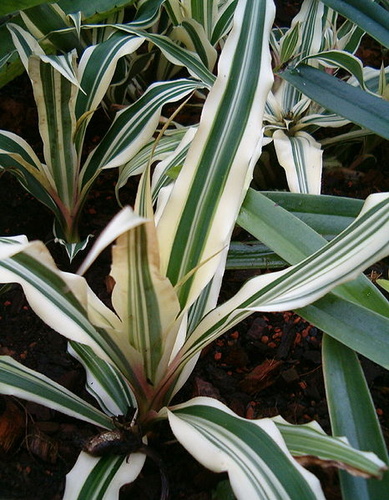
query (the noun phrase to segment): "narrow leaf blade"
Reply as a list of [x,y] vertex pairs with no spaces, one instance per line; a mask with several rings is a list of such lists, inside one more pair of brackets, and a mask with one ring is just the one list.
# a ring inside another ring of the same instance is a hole
[[387,118],[389,111],[389,103],[381,98],[370,94],[358,88],[348,84],[320,70],[304,64],[300,64],[297,68],[291,69],[280,73],[281,77],[297,88],[306,95],[317,102],[325,108],[344,117],[361,126],[366,128],[389,140],[389,124]]

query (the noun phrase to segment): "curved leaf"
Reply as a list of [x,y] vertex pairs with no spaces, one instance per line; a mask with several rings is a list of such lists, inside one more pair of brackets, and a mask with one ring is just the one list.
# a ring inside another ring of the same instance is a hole
[[213,399],[203,397],[196,398],[168,410],[168,419],[173,432],[180,443],[201,463],[215,472],[227,471],[232,488],[238,499],[276,499],[280,500],[293,499],[324,499],[319,482],[312,474],[305,470],[292,459],[276,427],[269,419],[247,420],[239,417],[221,403]]
[[113,499],[118,497],[118,493],[121,487],[125,484],[134,481],[141,471],[145,461],[146,455],[139,453],[133,453],[128,457],[111,455],[103,457],[94,457],[82,451],[72,469],[67,475],[66,480],[66,486],[64,494],[64,500],[90,500]]
[[[311,457],[338,467],[342,469],[346,469],[352,473],[363,476],[369,476],[382,479],[383,472],[387,467],[386,463],[381,460],[372,452],[361,451],[351,446],[346,438],[329,436],[323,430],[315,421],[301,425],[293,425],[289,423],[281,417],[277,416],[272,419],[281,433],[291,454],[295,457],[302,457],[307,456],[307,464]],[[338,403],[335,411],[339,411]]]
[[109,417],[62,386],[40,373],[34,371],[22,365],[8,356],[0,356],[0,394],[6,394],[13,395],[29,401],[33,401],[76,418],[86,421],[107,429],[112,429],[114,426],[112,421]]

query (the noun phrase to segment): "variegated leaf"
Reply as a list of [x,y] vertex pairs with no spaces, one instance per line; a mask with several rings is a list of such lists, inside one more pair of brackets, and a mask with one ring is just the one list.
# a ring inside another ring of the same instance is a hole
[[311,459],[314,464],[316,458],[319,463],[327,463],[346,470],[356,475],[381,478],[385,470],[388,466],[372,452],[360,451],[359,449],[353,448],[345,437],[333,437],[326,434],[317,422],[313,421],[307,424],[301,425],[293,425],[289,423],[281,417],[279,416],[271,418],[281,433],[291,454],[295,457],[307,457],[307,465]]
[[[31,307],[40,318],[54,329],[69,339],[88,345],[103,359],[114,364],[133,381],[137,379],[132,375],[141,361],[135,352],[121,334],[120,321],[95,295],[89,287],[83,277],[59,271],[43,243],[38,241],[24,244],[11,240],[1,242],[3,249],[2,254],[4,259],[0,261],[0,281],[4,283],[17,283],[21,284]],[[92,324],[90,317],[97,325]]]
[[322,158],[322,151],[319,143],[315,141],[313,137],[305,132],[297,132],[293,135],[287,135],[283,130],[279,129],[273,133],[273,140],[275,149],[279,163],[285,169],[288,185],[291,192],[310,194],[320,194],[321,190]]
[[[131,176],[137,175],[141,174],[149,163],[151,163],[162,160],[173,152],[177,147],[186,131],[186,129],[184,128],[165,135],[157,142],[153,138],[127,163],[120,168],[117,182],[115,186],[116,197],[119,199],[119,191],[126,183]],[[158,194],[159,189],[155,190]]]
[[203,26],[193,19],[189,19],[183,21],[174,31],[171,36],[172,39],[183,43],[188,50],[198,54],[201,60],[211,72],[217,60],[217,52],[210,43],[207,37]]
[[276,499],[280,500],[293,499],[324,499],[319,481],[310,473],[297,464],[289,453],[281,436],[275,425],[270,419],[248,420],[239,417],[217,400],[202,397],[196,398],[168,410],[168,419],[173,432],[178,440],[201,464],[215,472],[228,472],[230,482],[237,499]]
[[159,82],[151,85],[145,94],[132,105],[118,113],[112,125],[98,146],[88,157],[82,171],[82,186],[88,186],[100,169],[117,167],[124,164],[137,153],[149,141],[157,126],[162,106],[168,102],[175,102],[203,86],[200,82],[183,79],[169,82]]
[[197,353],[211,341],[254,311],[274,311],[294,309],[310,304],[340,284],[356,278],[360,271],[389,254],[389,244],[387,238],[389,227],[389,194],[376,194],[369,197],[359,217],[345,230],[329,243],[301,262],[283,271],[263,275],[249,280],[233,298],[212,311],[202,320],[189,338],[181,353],[183,363]]
[[38,403],[71,416],[107,429],[112,429],[113,425],[112,420],[105,414],[57,383],[40,373],[34,371],[22,365],[8,356],[0,356],[0,390],[1,394],[7,394],[16,396],[26,400]]
[[67,475],[64,496],[64,500],[108,500],[117,498],[118,492],[123,485],[134,481],[141,471],[147,455],[140,453],[132,453],[129,458],[121,456],[111,455],[103,457],[94,457],[82,451],[72,469]]
[[179,313],[180,309],[176,294],[169,280],[160,274],[158,244],[156,237],[154,224],[150,221],[120,236],[113,248],[113,257],[111,275],[115,281],[112,297],[113,306],[123,323],[123,327],[129,336],[128,341],[142,354],[144,368],[148,379],[154,381],[157,368],[165,348],[166,336]]
[[[78,159],[73,140],[76,127],[76,123],[74,111],[74,105],[78,88],[65,77],[51,64],[43,60],[40,56],[32,55],[29,59],[29,73],[33,83],[34,96],[38,110],[39,124],[39,130],[44,144],[44,155],[47,166],[54,183],[56,191],[62,204],[69,210],[73,207],[75,194],[77,190]],[[72,59],[73,69],[77,68],[74,53]],[[65,58],[67,56],[57,56]]]
[[[159,221],[158,228],[162,260],[162,268],[174,285],[183,280],[178,292],[182,306],[191,304],[213,276],[219,264],[220,253],[228,243],[236,217],[251,175],[252,161],[257,157],[260,144],[263,106],[272,81],[268,43],[268,36],[274,13],[273,2],[262,0],[257,2],[239,2],[235,14],[235,23],[224,48],[219,62],[218,77],[206,101],[198,130],[189,150],[186,160]],[[194,275],[186,276],[195,270]],[[258,46],[263,50],[258,53]]]
[[68,344],[68,350],[72,356],[79,360],[83,365],[86,371],[87,377],[87,382],[86,387],[88,391],[98,402],[105,414],[115,416],[127,414],[129,408],[137,408],[136,398],[127,382],[120,372],[113,366],[95,355],[92,349],[85,345],[73,341]]

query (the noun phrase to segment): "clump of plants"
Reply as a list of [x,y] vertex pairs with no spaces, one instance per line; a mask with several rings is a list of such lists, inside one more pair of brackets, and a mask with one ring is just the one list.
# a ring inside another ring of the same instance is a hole
[[[377,500],[388,489],[387,451],[356,352],[387,368],[389,302],[361,272],[389,254],[389,193],[373,194],[363,203],[309,194],[259,192],[249,188],[253,170],[261,154],[270,92],[274,82],[270,44],[275,8],[272,0],[200,1],[135,2],[137,17],[128,23],[78,24],[71,30],[108,30],[107,39],[84,49],[82,54],[46,55],[29,32],[10,25],[18,51],[32,78],[40,114],[42,136],[47,138],[44,165],[21,139],[2,131],[1,158],[4,168],[16,169],[26,187],[42,202],[46,199],[66,237],[66,218],[58,206],[81,210],[83,199],[101,168],[120,167],[119,185],[136,172],[141,174],[134,208],[124,207],[100,234],[77,273],[61,272],[42,241],[29,241],[24,235],[0,238],[0,282],[20,284],[35,314],[69,340],[69,352],[85,366],[88,388],[98,404],[98,409],[56,383],[7,356],[0,357],[0,392],[31,400],[96,425],[101,431],[85,445],[67,479],[64,499],[117,498],[120,487],[138,477],[148,455],[160,462],[148,444],[148,437],[160,420],[167,420],[176,439],[202,464],[216,472],[227,472],[234,495],[239,499],[324,498],[319,480],[299,464],[295,457],[313,457],[322,463],[336,463],[346,470],[340,477],[345,499],[360,487]],[[294,310],[324,331],[323,365],[333,436],[325,434],[318,424],[292,425],[279,417],[250,420],[239,417],[219,401],[201,396],[174,406],[171,401],[190,376],[203,348],[255,311],[279,311]],[[90,114],[103,99],[118,59],[124,57],[130,69],[135,60],[144,62],[133,81],[142,95],[118,113],[105,137],[80,168],[81,147]],[[237,222],[254,236],[260,246],[286,262],[282,269],[250,278],[232,298],[221,304],[219,298],[225,267],[234,257],[230,238]],[[310,60],[297,60],[292,68],[279,68],[280,76],[303,91],[324,81],[332,98],[347,101],[344,84],[360,97],[346,116],[351,121],[357,106],[364,110],[357,123],[366,128],[378,108],[381,117],[389,108],[383,99],[308,64]],[[163,104],[184,99],[193,92],[199,92],[204,102],[197,127],[170,126],[175,117],[154,136]],[[101,301],[82,276],[103,250],[112,244],[111,308]],[[304,0],[303,9],[319,8],[322,15],[307,19],[336,19],[328,1]],[[169,75],[141,90],[151,64],[159,75]],[[364,16],[368,19],[387,11],[375,4]],[[153,50],[147,57],[136,51],[145,40]],[[175,80],[178,66],[188,69],[188,76]],[[162,498],[168,498],[166,477],[162,471]],[[387,130],[380,121],[374,130],[387,138]],[[299,30],[293,27],[289,39],[299,38]],[[328,238],[322,226],[331,227],[332,237]],[[58,185],[71,201],[66,205]],[[50,163],[54,152],[59,162]]]

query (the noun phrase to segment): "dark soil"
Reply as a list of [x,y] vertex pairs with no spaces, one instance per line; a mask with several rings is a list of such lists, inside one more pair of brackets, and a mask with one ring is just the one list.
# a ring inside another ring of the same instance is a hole
[[[216,341],[204,351],[189,381],[177,397],[177,401],[201,395],[213,397],[223,401],[239,415],[252,419],[280,414],[292,423],[305,423],[315,418],[326,431],[330,431],[321,366],[321,332],[291,312],[274,314],[255,314]],[[0,397],[0,500],[58,500],[62,498],[66,474],[72,467],[85,440],[100,431],[94,427],[36,404],[9,397]],[[0,355],[10,355],[27,366],[46,375],[87,400],[93,402],[84,387],[85,376],[82,367],[66,351],[66,340],[50,329],[33,314],[19,287],[11,284],[0,297]],[[29,195],[10,174],[3,174],[0,183],[0,235],[26,234],[31,239],[41,239],[46,243],[59,265],[68,270],[69,265],[61,248],[53,243],[51,232],[52,218],[45,208]],[[357,144],[344,153],[344,168],[328,171],[323,181],[324,193],[363,198],[372,192],[389,190],[387,155],[387,144],[382,142],[368,149]],[[151,442],[164,461],[170,484],[170,499],[211,500],[216,486],[225,476],[211,473],[199,465],[175,441],[168,428],[162,424]],[[20,134],[39,150],[40,144],[36,126],[36,115],[27,79],[22,76],[0,92],[0,127]],[[107,171],[98,179],[89,197],[82,223],[82,233],[97,235],[119,209],[114,196],[115,172]],[[388,374],[368,361],[362,360],[384,433],[388,434],[389,403],[386,396],[389,385]],[[123,488],[120,499],[158,500],[160,493],[160,474],[155,464],[148,459],[140,477],[134,483]],[[101,298],[108,295],[103,281],[109,270],[109,253],[105,252],[87,274],[88,281]],[[336,471],[314,469],[321,479],[328,499],[340,499]],[[253,272],[227,271],[223,286],[223,296],[231,295]],[[122,192],[124,203],[133,203],[134,190],[131,185]],[[387,276],[387,266],[382,263],[372,270]],[[69,268],[75,270],[79,262],[75,261]],[[282,15],[290,18],[291,12],[282,11]],[[96,122],[97,138],[101,124]],[[288,2],[289,8],[293,9],[294,3]]]

